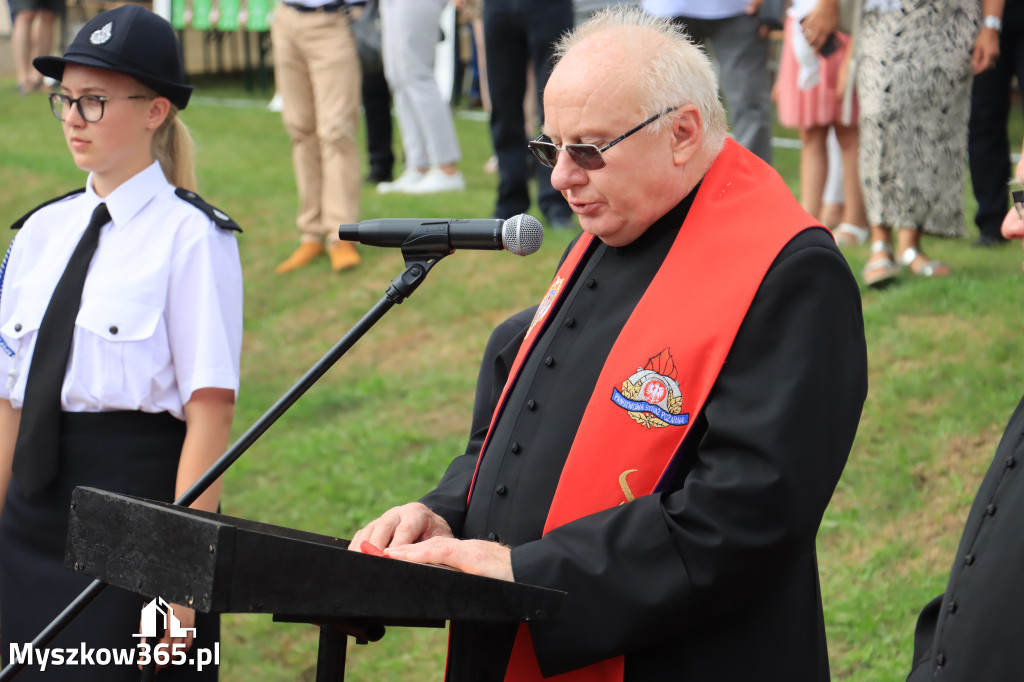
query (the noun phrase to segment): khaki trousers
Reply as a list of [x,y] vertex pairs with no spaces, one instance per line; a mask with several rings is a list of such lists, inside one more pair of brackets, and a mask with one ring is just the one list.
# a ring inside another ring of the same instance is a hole
[[275,10],[272,34],[276,88],[283,101],[282,119],[292,141],[292,158],[299,200],[297,222],[303,242],[324,241],[329,244],[338,240],[337,231],[339,224],[358,222],[360,193],[360,175],[357,142],[361,73],[353,38],[345,12],[301,12],[281,2]]

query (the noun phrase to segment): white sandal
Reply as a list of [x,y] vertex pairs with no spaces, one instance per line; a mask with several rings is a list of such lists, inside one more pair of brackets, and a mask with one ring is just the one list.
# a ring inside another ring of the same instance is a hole
[[[927,257],[914,247],[909,247],[902,252],[900,256],[900,263],[914,274],[925,277],[942,276],[948,275],[949,266],[938,260],[928,260],[921,268],[916,271],[910,268],[911,264],[920,256]],[[941,273],[937,271],[941,268],[946,268],[947,272]]]
[[876,240],[871,243],[870,251],[872,255],[879,253],[885,253],[885,258],[870,260],[863,266],[862,277],[867,285],[874,287],[888,282],[897,276],[899,267],[894,260],[893,254],[890,244],[881,240]]
[[833,231],[838,245],[843,246],[850,246],[866,244],[870,236],[870,232],[867,228],[844,222],[839,224]]

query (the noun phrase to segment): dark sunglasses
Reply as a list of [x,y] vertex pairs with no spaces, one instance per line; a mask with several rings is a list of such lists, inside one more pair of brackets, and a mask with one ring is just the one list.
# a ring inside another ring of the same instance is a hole
[[550,142],[541,142],[542,135],[528,143],[528,147],[539,162],[544,166],[553,168],[556,164],[559,151],[565,150],[573,162],[583,170],[591,171],[603,168],[606,164],[602,154],[609,149],[659,118],[679,108],[671,107],[649,118],[612,141],[601,147],[591,144],[571,144],[560,147]]

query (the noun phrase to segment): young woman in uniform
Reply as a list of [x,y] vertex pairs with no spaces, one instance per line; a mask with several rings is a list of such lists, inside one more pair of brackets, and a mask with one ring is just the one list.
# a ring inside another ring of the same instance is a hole
[[[49,99],[76,166],[89,173],[85,189],[48,202],[24,218],[6,260],[0,292],[0,372],[8,381],[0,386],[0,649],[6,659],[12,644],[26,645],[91,581],[63,567],[71,491],[79,484],[169,502],[182,493],[226,450],[238,384],[242,323],[242,281],[234,221],[195,195],[190,136],[176,114],[187,105],[190,95],[173,30],[165,20],[135,4],[104,12],[87,23],[62,57],[39,57],[32,62],[41,73],[61,82]],[[52,642],[51,649],[139,649],[140,597],[109,587]],[[81,665],[29,665],[22,679],[138,680],[137,665]],[[208,648],[219,635],[219,621],[181,605],[171,605],[183,628],[197,628],[193,636],[168,642]],[[159,679],[198,679],[193,665],[165,667]],[[216,510],[220,484],[201,497],[192,507]]]

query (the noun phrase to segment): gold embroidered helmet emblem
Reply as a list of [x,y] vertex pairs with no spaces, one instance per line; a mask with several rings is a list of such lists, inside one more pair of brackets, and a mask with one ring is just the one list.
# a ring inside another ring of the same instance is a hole
[[676,380],[677,370],[669,349],[665,348],[658,355],[651,357],[643,368],[638,368],[634,374],[623,382],[621,388],[613,390],[612,401],[627,411],[630,418],[648,429],[684,425],[689,422],[689,414],[682,414],[682,397],[680,388]]

